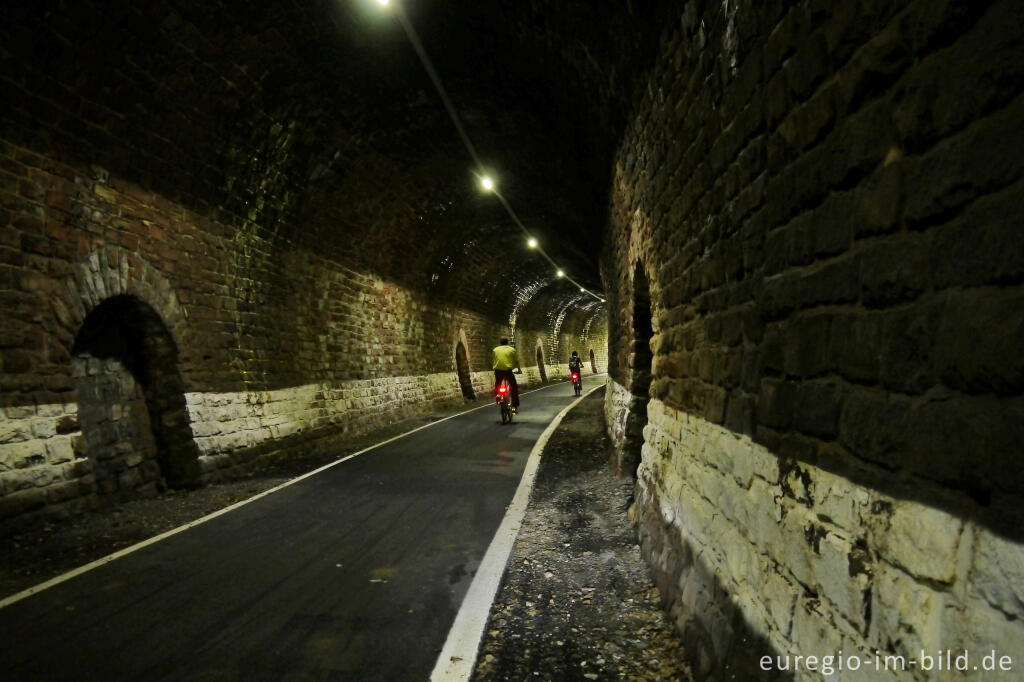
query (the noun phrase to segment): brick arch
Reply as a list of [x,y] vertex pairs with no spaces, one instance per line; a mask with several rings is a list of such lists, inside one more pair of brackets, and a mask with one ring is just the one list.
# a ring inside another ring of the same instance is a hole
[[[192,487],[201,483],[198,456],[188,413],[179,349],[187,346],[187,316],[168,280],[139,256],[114,246],[101,247],[74,266],[71,272],[58,285],[50,302],[57,323],[53,331],[70,352],[68,368],[73,377],[86,452],[92,462],[98,486],[102,478],[105,486],[101,492],[130,496],[157,486]],[[133,471],[126,462],[105,462],[111,441],[151,454]]]
[[635,476],[642,457],[643,443],[643,432],[648,420],[647,408],[650,397],[649,393],[652,380],[652,369],[653,357],[651,346],[654,334],[653,326],[654,312],[649,269],[641,259],[635,259],[631,275],[632,294],[628,309],[629,331],[628,363],[629,373],[628,387],[630,394],[625,427],[625,436],[618,455],[618,469]]
[[632,298],[629,307],[631,337],[630,348],[630,374],[629,387],[634,396],[642,399],[645,407],[651,380],[652,353],[651,344],[654,334],[653,326],[654,322],[653,298],[649,273],[642,260],[637,260],[634,264],[632,276]]
[[634,213],[630,224],[628,248],[628,262],[633,263],[633,269],[630,275],[631,284],[635,284],[636,273],[640,271],[645,276],[649,289],[651,303],[655,306],[660,290],[660,286],[655,275],[660,271],[660,263],[658,259],[658,254],[653,245],[655,242],[653,233],[646,213],[638,209]]
[[452,350],[450,355],[453,359],[459,384],[464,398],[470,400],[475,400],[475,392],[472,382],[472,372],[469,357],[470,357],[468,340],[464,330],[460,328],[457,333],[452,345]]
[[72,271],[59,282],[50,300],[51,309],[58,323],[55,332],[66,349],[73,346],[75,337],[89,313],[105,301],[115,296],[123,295],[135,297],[150,306],[160,317],[179,348],[187,348],[189,337],[186,313],[174,289],[165,276],[137,254],[116,246],[108,245],[97,249],[73,266]]
[[454,358],[454,353],[460,342],[464,346],[468,354],[470,347],[467,336],[463,328],[458,328],[453,337],[451,344],[451,351],[450,355]]

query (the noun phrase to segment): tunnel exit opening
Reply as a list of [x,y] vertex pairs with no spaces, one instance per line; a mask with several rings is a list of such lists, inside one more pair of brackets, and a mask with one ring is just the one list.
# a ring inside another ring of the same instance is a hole
[[458,378],[462,393],[465,400],[475,400],[475,392],[472,383],[471,373],[468,360],[468,356],[466,348],[461,340],[456,344],[455,354],[455,358]]
[[178,351],[174,340],[157,312],[147,304],[133,296],[119,295],[107,299],[88,314],[75,338],[72,355],[73,374],[79,409],[82,454],[92,463],[97,493],[124,498],[154,493],[164,487],[193,487],[199,483],[198,451],[192,438],[184,394],[184,385],[178,369]]
[[637,261],[634,273],[634,288],[632,312],[632,335],[629,362],[631,369],[630,389],[631,397],[625,437],[620,465],[624,473],[635,475],[641,459],[643,440],[643,430],[647,423],[647,410],[651,380],[652,361],[651,340],[653,336],[652,312],[649,282],[641,262]]

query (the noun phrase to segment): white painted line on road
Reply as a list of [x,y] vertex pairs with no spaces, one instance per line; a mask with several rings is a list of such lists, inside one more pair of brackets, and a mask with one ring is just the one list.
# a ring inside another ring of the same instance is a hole
[[558,414],[539,437],[528,458],[522,478],[503,520],[490,544],[462,603],[430,677],[430,682],[465,682],[471,678],[483,633],[489,614],[510,554],[524,517],[542,453],[547,442],[566,414],[584,398],[605,385],[601,383],[577,398]]
[[[222,515],[358,456],[424,429],[486,407],[492,407],[493,403],[489,402],[485,404],[418,427],[370,446],[253,496],[195,520],[108,555],[34,586],[0,600],[0,609],[103,565]],[[566,381],[523,392],[524,395],[569,383]]]

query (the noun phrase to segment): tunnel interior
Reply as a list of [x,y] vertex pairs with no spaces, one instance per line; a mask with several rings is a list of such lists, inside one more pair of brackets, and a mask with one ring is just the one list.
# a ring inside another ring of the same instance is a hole
[[[701,650],[700,677],[721,678],[734,643],[745,638],[781,651],[852,647],[898,654],[958,646],[1009,649],[1024,639],[1024,472],[1019,459],[1024,435],[1024,233],[1019,226],[1024,187],[1024,5],[1017,0],[860,2],[637,2],[421,0],[400,5],[430,61],[427,69],[399,18],[370,1],[97,3],[48,1],[5,4],[0,25],[0,354],[0,519],[32,524],[41,515],[88,508],[87,459],[103,494],[229,479],[274,453],[337,442],[468,398],[500,337],[512,338],[526,364],[523,383],[545,382],[573,349],[590,349],[591,370],[606,370],[605,417],[621,470],[635,476],[637,536],[673,617]],[[481,174],[492,176],[500,193],[480,191]],[[182,311],[169,327],[168,300]]]

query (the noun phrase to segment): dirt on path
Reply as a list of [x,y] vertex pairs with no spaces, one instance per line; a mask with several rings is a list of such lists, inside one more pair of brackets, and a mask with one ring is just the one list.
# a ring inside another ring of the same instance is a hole
[[613,477],[609,466],[611,451],[604,427],[603,391],[597,391],[568,413],[544,449],[530,502],[491,613],[474,674],[475,682],[545,680],[564,682],[572,680],[692,680],[680,640],[662,610],[659,593],[640,554],[635,532],[627,516],[633,490],[633,479]]

